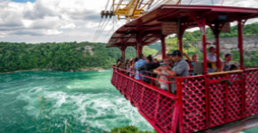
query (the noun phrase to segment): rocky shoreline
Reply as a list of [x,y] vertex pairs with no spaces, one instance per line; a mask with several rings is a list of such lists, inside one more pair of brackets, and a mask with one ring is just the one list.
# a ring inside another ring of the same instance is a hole
[[[40,71],[58,71],[60,70],[48,69],[29,69],[27,70],[21,70],[6,72],[0,72],[0,74],[17,73],[22,72]],[[74,70],[64,71],[67,72],[82,72],[97,71],[103,71],[108,69],[98,68],[100,67],[96,67],[94,68],[83,68],[79,70]]]

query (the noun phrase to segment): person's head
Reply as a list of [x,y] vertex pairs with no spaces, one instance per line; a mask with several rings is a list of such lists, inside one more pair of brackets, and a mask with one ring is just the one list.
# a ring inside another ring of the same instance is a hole
[[159,62],[158,59],[155,58],[154,61],[155,63]]
[[199,55],[195,54],[193,55],[192,56],[192,61],[194,62],[198,62],[198,56]]
[[163,61],[164,63],[168,65],[172,64],[172,59],[170,58],[165,58]]
[[126,66],[129,65],[130,65],[130,60],[127,59],[126,62]]
[[147,63],[149,63],[153,61],[153,59],[151,55],[147,56],[146,59]]
[[139,57],[139,59],[144,59],[144,55],[142,54],[140,54]]
[[212,54],[215,54],[216,52],[216,48],[212,46],[212,47],[209,48],[209,52]]
[[230,70],[237,70],[238,68],[234,63],[232,66],[231,64]]
[[137,62],[139,59],[137,56],[134,61],[135,62]]
[[176,62],[182,59],[182,52],[180,50],[177,50],[173,51],[170,55],[172,60]]
[[225,61],[229,62],[229,61],[233,60],[231,59],[233,58],[231,53],[227,53],[225,56]]

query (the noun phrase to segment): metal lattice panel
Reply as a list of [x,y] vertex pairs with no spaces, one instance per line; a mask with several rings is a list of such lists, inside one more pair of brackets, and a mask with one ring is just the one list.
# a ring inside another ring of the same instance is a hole
[[258,114],[258,70],[249,70],[251,71],[246,71],[245,73],[246,79],[245,85],[246,91],[245,96],[246,98],[245,103],[246,107],[245,105],[246,116],[250,116],[253,115]]
[[121,87],[120,90],[122,94],[125,94],[125,90],[127,85],[127,78],[123,76],[122,77],[122,78],[120,86]]
[[249,69],[242,72],[226,73],[215,75],[199,76],[184,78],[180,78],[177,84],[178,93],[180,94],[174,95],[174,99],[170,98],[170,94],[161,93],[155,90],[157,88],[152,88],[144,85],[141,81],[137,81],[127,75],[123,75],[122,73],[116,71],[115,70],[111,81],[122,94],[124,94],[127,99],[131,100],[131,103],[138,108],[141,114],[156,128],[158,132],[176,132],[176,125],[178,125],[181,132],[188,133],[199,131],[213,127],[218,126],[250,116],[258,114],[258,69]]
[[158,112],[156,121],[156,125],[158,125],[162,130],[166,132],[170,132],[171,128],[172,130],[172,125],[174,121],[172,121],[173,113],[174,109],[175,101],[163,95],[160,95],[159,104]]
[[139,106],[139,103],[141,99],[142,89],[143,86],[137,83],[135,83],[135,84],[132,97],[132,104],[136,106]]
[[127,85],[125,90],[125,94],[128,100],[129,99],[130,100],[132,90],[133,84],[134,82],[132,80],[128,79]]
[[210,101],[209,99],[210,105],[210,113],[211,127],[223,124],[226,122],[226,104],[225,97],[226,99],[225,90],[225,84],[221,83],[214,83],[209,85],[210,93]]
[[205,128],[206,126],[206,115],[205,96],[205,81],[203,77],[197,77],[199,78],[194,78],[186,79],[185,81],[181,82],[182,86],[182,97],[183,107],[182,105],[183,111],[183,118],[182,123],[185,132],[192,132],[200,130]]
[[228,88],[228,114],[227,112],[228,116],[228,122],[237,120],[241,118],[242,118],[242,96],[241,98],[242,92],[242,82],[236,82],[234,83],[229,85]]
[[156,92],[151,90],[147,88],[145,88],[143,100],[142,107],[141,105],[141,110],[151,119],[153,119],[155,113],[156,103],[157,98],[156,93]]

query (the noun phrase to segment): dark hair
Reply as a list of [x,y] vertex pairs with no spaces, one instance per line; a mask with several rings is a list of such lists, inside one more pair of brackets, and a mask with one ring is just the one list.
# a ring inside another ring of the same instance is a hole
[[225,56],[225,58],[233,54],[230,53],[227,53]]
[[153,60],[152,55],[148,55],[150,56],[147,56],[147,58],[151,63]]
[[135,61],[136,63],[139,59],[137,56],[135,59]]
[[232,64],[230,68],[230,70],[237,69],[238,67],[234,64]]
[[182,57],[182,52],[180,50],[177,50],[173,51],[174,52],[170,55],[173,56],[177,56]]
[[130,61],[131,60],[127,59],[126,62],[125,66],[127,66]]
[[216,48],[212,46],[212,47],[209,48],[209,52],[213,49],[214,49]]
[[139,57],[139,59],[142,59],[143,58],[143,54],[140,54]]
[[117,64],[120,60],[121,61],[120,57],[118,60],[117,58]]

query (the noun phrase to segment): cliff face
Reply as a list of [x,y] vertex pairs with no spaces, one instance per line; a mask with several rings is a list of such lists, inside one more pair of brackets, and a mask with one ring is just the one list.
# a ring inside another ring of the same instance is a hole
[[[220,38],[220,51],[223,53],[228,53],[232,51],[230,50],[238,50],[238,38],[236,37],[232,37],[234,38]],[[243,41],[244,51],[257,51],[258,49],[258,37],[256,36],[252,37],[244,37]],[[193,42],[193,45],[198,47],[198,50],[199,48],[202,52],[202,41],[197,41],[199,42]],[[215,46],[215,41],[214,39],[212,40],[208,40],[206,41],[212,44],[207,47],[214,46]]]
[[[237,37],[233,37],[231,38],[220,38],[220,52],[226,54],[224,53],[229,53],[233,51],[231,50],[238,51],[238,39]],[[244,37],[243,40],[244,51],[249,51],[247,52],[253,51],[257,51],[258,49],[258,37],[256,36],[252,37]],[[192,46],[196,46],[201,52],[203,52],[202,45],[202,41],[198,41],[196,42],[190,42],[194,45]],[[213,39],[211,40],[207,40],[207,42],[212,43],[206,47],[216,46],[215,45],[215,40]],[[156,58],[160,59],[162,58],[162,54],[160,49],[157,54],[153,57]],[[168,52],[170,48],[171,47],[167,47],[166,53],[167,52]],[[158,45],[161,47],[161,46],[160,42]],[[184,43],[186,43],[185,41]],[[186,49],[185,47],[184,49]]]

